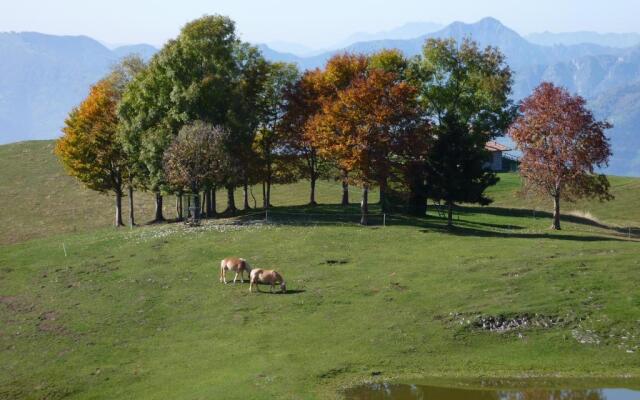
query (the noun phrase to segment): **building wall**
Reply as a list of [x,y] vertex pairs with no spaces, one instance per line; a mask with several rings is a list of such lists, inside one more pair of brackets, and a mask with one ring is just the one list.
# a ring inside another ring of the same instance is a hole
[[494,151],[496,152],[492,152],[492,156],[491,167],[492,170],[498,172],[503,170],[502,156],[502,152],[498,151]]

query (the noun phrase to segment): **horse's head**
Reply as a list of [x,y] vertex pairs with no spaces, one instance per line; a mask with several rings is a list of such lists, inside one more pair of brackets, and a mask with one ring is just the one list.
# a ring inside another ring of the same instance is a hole
[[286,282],[284,281],[283,280],[280,284],[280,289],[282,293],[286,293]]

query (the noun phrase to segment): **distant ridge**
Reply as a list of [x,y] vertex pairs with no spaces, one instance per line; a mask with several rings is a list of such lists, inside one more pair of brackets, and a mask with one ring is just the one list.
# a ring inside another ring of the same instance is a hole
[[91,84],[101,78],[118,59],[130,53],[137,53],[147,60],[157,50],[149,45],[122,46],[112,51],[97,41],[86,36],[60,36],[31,32],[0,33],[0,143],[5,143],[29,139],[47,139],[58,136],[61,127],[67,114],[86,94]]
[[[640,100],[640,46],[625,48],[589,43],[555,45],[551,46],[533,43],[490,16],[474,23],[455,22],[437,31],[407,39],[388,39],[357,42],[343,48],[307,57],[276,51],[264,44],[258,46],[268,60],[297,63],[302,69],[321,67],[333,54],[344,51],[369,53],[385,48],[398,48],[409,57],[420,53],[425,40],[431,38],[453,38],[459,41],[469,37],[483,46],[495,46],[502,50],[514,72],[513,100],[518,100],[528,95],[543,80],[552,81],[586,97],[600,118],[610,118],[616,126],[611,135],[614,154],[608,173],[640,176],[640,109],[637,105]],[[157,50],[149,45],[122,46],[111,50],[87,36],[55,36],[29,32],[17,33],[0,33],[0,144],[22,140],[53,138],[57,136],[70,109],[81,101],[90,86],[107,72],[110,65],[125,54],[135,52],[148,59]]]
[[532,43],[546,46],[561,45],[571,45],[587,43],[596,44],[603,46],[623,48],[628,47],[632,47],[640,44],[640,33],[601,33],[589,31],[570,32],[558,33],[553,33],[547,31],[540,33],[533,33],[524,37]]

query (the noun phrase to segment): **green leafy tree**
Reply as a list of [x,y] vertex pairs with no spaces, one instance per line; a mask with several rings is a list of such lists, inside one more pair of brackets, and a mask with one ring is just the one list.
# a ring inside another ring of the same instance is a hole
[[[425,43],[421,57],[417,58],[410,67],[410,76],[419,89],[422,106],[434,129],[434,139],[424,167],[413,171],[420,175],[412,180],[416,182],[427,182],[426,188],[414,188],[422,193],[445,201],[448,209],[448,225],[452,226],[452,210],[455,202],[465,202],[489,204],[491,200],[484,195],[485,189],[499,180],[494,173],[483,166],[489,158],[484,148],[489,140],[504,133],[512,120],[515,109],[509,99],[512,82],[512,75],[503,55],[498,49],[488,47],[482,51],[474,41],[466,40],[459,44],[453,39],[442,40],[430,39]],[[416,199],[424,204],[426,198]]]
[[[118,104],[120,104],[127,87],[135,78],[139,74],[146,68],[144,61],[138,55],[132,55],[124,58],[112,68],[112,71],[108,78],[113,84],[118,95]],[[126,159],[127,179],[126,185],[128,190],[129,206],[129,220],[130,226],[135,226],[134,199],[134,188],[144,188],[144,186],[138,184],[141,171],[140,170],[138,160],[138,150],[129,152],[132,148],[128,147],[126,142],[122,140],[122,136],[123,124],[119,122],[119,134],[118,139],[124,150]]]
[[287,163],[287,157],[282,150],[283,144],[282,132],[277,129],[283,118],[287,108],[285,91],[293,85],[299,77],[299,71],[294,64],[276,62],[268,64],[268,70],[260,102],[261,112],[259,128],[254,140],[254,149],[259,165],[258,173],[263,186],[263,207],[267,209],[270,205],[271,193],[271,187],[273,183],[288,183],[294,180],[294,175],[288,174],[282,169],[276,167],[284,167]]

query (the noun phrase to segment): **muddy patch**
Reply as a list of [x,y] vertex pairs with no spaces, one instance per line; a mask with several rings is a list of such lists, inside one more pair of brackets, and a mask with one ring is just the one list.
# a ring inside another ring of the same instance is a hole
[[25,313],[33,311],[35,305],[24,300],[16,296],[0,296],[0,304],[2,304],[10,311],[16,313]]
[[41,314],[38,318],[37,329],[41,332],[49,333],[61,335],[68,335],[71,333],[58,321],[59,317],[55,311],[48,311]]

